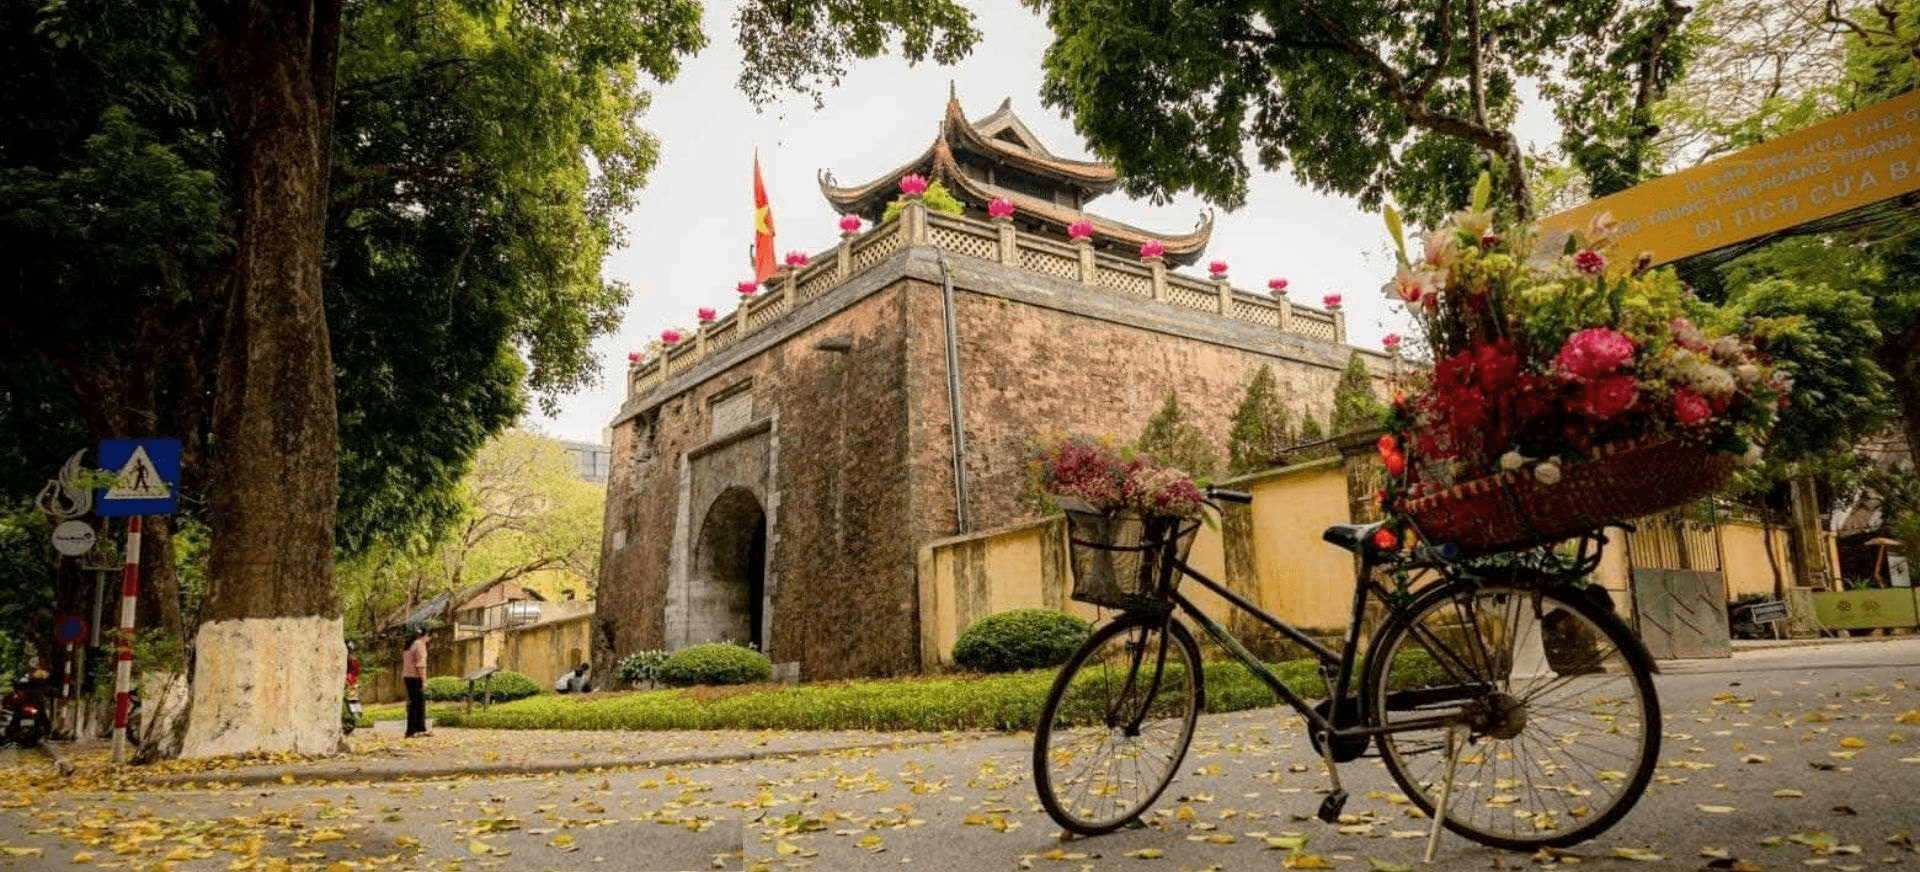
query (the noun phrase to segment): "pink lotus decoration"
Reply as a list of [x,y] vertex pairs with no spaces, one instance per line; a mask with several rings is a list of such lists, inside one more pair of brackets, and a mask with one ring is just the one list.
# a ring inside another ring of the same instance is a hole
[[1225,276],[1228,271],[1228,264],[1223,260],[1214,260],[1209,263],[1208,268],[1210,275],[1217,278]]
[[755,281],[742,281],[737,284],[736,289],[742,297],[755,295],[759,289],[759,283]]
[[1336,310],[1340,308],[1343,299],[1341,294],[1335,293],[1323,296],[1323,303],[1324,307],[1330,310]]
[[713,308],[703,307],[697,310],[697,317],[700,322],[705,323],[716,320],[717,314]]
[[988,210],[990,216],[996,218],[1011,217],[1017,209],[1009,200],[1003,197],[996,197],[989,203]]
[[1075,222],[1070,225],[1068,229],[1068,234],[1070,238],[1076,240],[1088,238],[1093,234],[1093,227],[1091,222],[1083,219]]
[[859,232],[862,226],[862,221],[857,215],[849,214],[844,214],[839,220],[838,225],[841,231],[849,234]]
[[910,173],[903,176],[899,182],[899,190],[908,197],[919,197],[928,189],[928,183],[925,178],[917,174]]
[[1284,278],[1274,278],[1269,280],[1268,285],[1270,291],[1277,293],[1284,292],[1290,284],[1288,279]]
[[676,344],[681,341],[682,336],[677,330],[671,329],[666,329],[660,334],[660,338],[663,343],[670,346]]
[[808,254],[802,251],[795,250],[785,254],[784,261],[787,266],[796,268],[806,266],[810,259]]
[[1390,351],[1396,350],[1400,346],[1402,339],[1401,335],[1391,333],[1384,336],[1381,341],[1384,348]]
[[1158,240],[1150,239],[1140,245],[1140,255],[1142,259],[1149,259],[1162,257],[1165,252],[1164,244]]
[[642,357],[641,353],[637,351],[631,351],[627,356],[628,361],[631,363],[636,363],[640,361]]

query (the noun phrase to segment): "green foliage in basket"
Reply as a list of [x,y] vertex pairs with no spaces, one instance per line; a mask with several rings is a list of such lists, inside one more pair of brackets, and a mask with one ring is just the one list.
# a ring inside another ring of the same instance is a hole
[[1065,661],[1090,636],[1090,625],[1078,617],[1054,610],[1029,608],[1005,611],[990,615],[968,627],[957,640],[953,652],[954,663],[971,671],[997,673],[1055,666]]

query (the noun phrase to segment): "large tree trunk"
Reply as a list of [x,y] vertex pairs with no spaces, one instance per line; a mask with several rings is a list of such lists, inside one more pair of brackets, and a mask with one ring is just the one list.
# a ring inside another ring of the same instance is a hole
[[254,751],[332,753],[339,745],[344,664],[340,610],[331,555],[337,494],[335,389],[322,294],[323,244],[340,6],[336,0],[303,3],[238,0],[219,24],[213,59],[236,141],[239,221],[232,288],[222,340],[212,432],[214,537],[209,558],[209,596],[196,638],[192,709],[182,754],[196,757]]
[[1876,352],[1877,360],[1890,375],[1892,389],[1901,411],[1903,428],[1910,460],[1920,465],[1920,347],[1920,323],[1882,341]]

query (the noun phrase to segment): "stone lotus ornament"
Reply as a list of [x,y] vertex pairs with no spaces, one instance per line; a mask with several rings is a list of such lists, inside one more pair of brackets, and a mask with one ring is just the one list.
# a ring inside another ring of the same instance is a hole
[[681,341],[683,337],[679,331],[670,328],[662,331],[660,335],[660,340],[666,345],[670,346],[675,345]]
[[924,194],[928,187],[928,183],[925,178],[917,174],[910,173],[903,176],[899,182],[899,188],[904,196],[916,198]]
[[1208,268],[1210,276],[1217,279],[1223,278],[1227,275],[1229,266],[1225,260],[1214,260],[1209,263]]
[[1343,298],[1341,294],[1337,293],[1333,293],[1323,296],[1323,306],[1330,311],[1339,310],[1341,307]]
[[1389,333],[1382,337],[1381,343],[1384,348],[1390,352],[1396,352],[1400,346],[1403,338],[1397,334]]
[[754,281],[741,281],[736,286],[736,290],[740,296],[744,298],[753,296],[758,293],[760,287],[758,282]]
[[1086,239],[1091,237],[1093,233],[1093,226],[1091,222],[1083,219],[1072,223],[1068,228],[1068,235],[1070,239],[1077,240]]
[[1270,292],[1277,294],[1283,294],[1289,286],[1289,280],[1285,278],[1274,278],[1269,280],[1268,285]]
[[714,321],[717,317],[717,313],[713,308],[707,307],[702,307],[697,310],[697,318],[702,324]]
[[1145,260],[1163,257],[1165,252],[1165,245],[1157,239],[1149,239],[1140,246],[1140,257]]
[[627,356],[627,359],[630,364],[637,363],[642,359],[642,354],[638,351],[630,351]]
[[843,234],[851,234],[858,233],[862,227],[862,219],[856,215],[850,214],[843,214],[839,220],[838,225]]
[[790,267],[797,268],[806,266],[809,262],[810,258],[806,252],[796,250],[787,252],[784,258],[785,265]]
[[1003,197],[996,197],[989,203],[988,210],[989,215],[994,218],[1009,218],[1016,212],[1016,208],[1011,201]]

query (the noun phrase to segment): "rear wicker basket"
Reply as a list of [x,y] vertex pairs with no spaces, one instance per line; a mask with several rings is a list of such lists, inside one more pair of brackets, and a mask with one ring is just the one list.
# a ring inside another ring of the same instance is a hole
[[1559,541],[1631,518],[1647,515],[1704,497],[1726,482],[1735,468],[1735,456],[1713,450],[1696,436],[1651,436],[1611,443],[1597,449],[1587,463],[1564,465],[1561,479],[1551,486],[1540,482],[1529,467],[1464,482],[1435,494],[1408,500],[1404,508],[1423,538],[1434,545],[1453,544],[1466,554],[1511,550]]
[[1105,514],[1075,508],[1062,499],[1068,521],[1071,565],[1074,579],[1072,599],[1100,606],[1128,610],[1160,608],[1170,596],[1176,581],[1172,576],[1174,560],[1185,560],[1199,525],[1199,521],[1155,516],[1144,517],[1132,512]]

